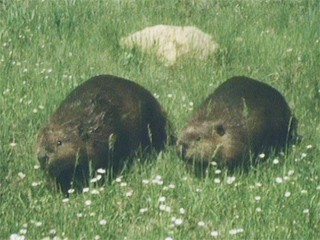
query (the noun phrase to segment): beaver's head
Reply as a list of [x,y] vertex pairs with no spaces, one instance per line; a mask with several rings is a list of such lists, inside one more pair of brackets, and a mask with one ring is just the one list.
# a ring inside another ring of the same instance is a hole
[[59,177],[60,174],[66,171],[71,171],[78,165],[87,163],[88,159],[86,148],[86,139],[80,134],[80,130],[79,126],[60,125],[54,124],[50,124],[42,129],[39,134],[38,138],[37,151],[37,156],[41,166],[41,168],[47,170],[49,174],[55,177]]
[[177,150],[180,156],[188,162],[208,164],[215,161],[219,166],[224,165],[234,165],[233,161],[238,161],[240,156],[242,158],[242,145],[234,134],[234,130],[227,125],[220,121],[205,121],[201,122],[193,121],[183,130],[177,143]]

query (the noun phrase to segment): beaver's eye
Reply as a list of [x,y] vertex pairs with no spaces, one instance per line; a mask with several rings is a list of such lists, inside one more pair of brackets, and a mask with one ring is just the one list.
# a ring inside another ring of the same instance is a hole
[[62,141],[58,140],[57,142],[57,146],[61,146],[62,145]]
[[215,130],[218,135],[223,136],[225,134],[225,130],[222,124],[218,124],[220,125],[215,126]]
[[202,135],[201,137],[200,135],[196,137],[195,141],[197,142],[201,140],[202,139]]

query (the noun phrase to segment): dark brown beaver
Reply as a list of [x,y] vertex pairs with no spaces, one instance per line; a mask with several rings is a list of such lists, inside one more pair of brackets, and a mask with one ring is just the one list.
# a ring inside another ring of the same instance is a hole
[[232,168],[240,165],[247,166],[256,159],[258,155],[264,153],[266,156],[272,150],[278,150],[283,149],[296,137],[297,122],[283,96],[274,88],[264,83],[245,77],[233,77],[222,84],[210,95],[206,99],[195,113],[185,129],[182,132],[177,144],[177,148],[182,157],[187,160],[197,164],[201,163],[206,166],[212,161],[216,162],[220,166],[225,166]]
[[78,182],[82,183],[88,179],[90,169],[95,170],[101,168],[112,169],[113,173],[123,168],[125,159],[132,155],[138,149],[144,151],[153,148],[159,151],[163,149],[167,139],[166,128],[167,121],[166,116],[157,100],[146,89],[131,81],[108,75],[101,75],[90,79],[72,91],[61,104],[51,118],[49,122],[38,134],[37,154],[41,167],[49,172],[48,176],[55,178],[64,192],[71,187],[70,182]]

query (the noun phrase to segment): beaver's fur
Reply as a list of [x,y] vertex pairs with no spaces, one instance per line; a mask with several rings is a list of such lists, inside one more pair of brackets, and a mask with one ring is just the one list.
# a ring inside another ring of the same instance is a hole
[[266,84],[247,77],[233,77],[222,84],[210,95],[206,99],[199,108],[195,112],[188,124],[181,134],[177,144],[177,149],[183,158],[194,163],[199,163],[207,165],[214,160],[220,166],[226,166],[230,169],[240,165],[244,166],[248,166],[257,159],[258,154],[264,153],[266,155],[273,150],[277,151],[286,148],[287,145],[295,139],[297,127],[297,122],[283,96],[274,88]]
[[163,149],[167,139],[166,127],[167,123],[166,115],[158,102],[149,91],[134,82],[118,77],[107,75],[101,75],[90,79],[74,89],[60,105],[47,124],[38,134],[37,151],[38,159],[42,168],[48,171],[48,175],[56,180],[65,193],[71,186],[71,181],[83,184],[88,180],[89,168],[93,170],[104,168],[116,172],[123,168],[125,160],[139,149],[143,151],[153,148],[159,152]]

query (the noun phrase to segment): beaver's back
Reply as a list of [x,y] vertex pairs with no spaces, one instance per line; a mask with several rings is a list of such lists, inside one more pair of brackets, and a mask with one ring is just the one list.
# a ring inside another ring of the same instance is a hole
[[[211,94],[204,101],[196,111],[185,129],[182,133],[179,142],[182,147],[184,155],[196,159],[201,157],[203,161],[210,160],[211,156],[213,155],[226,165],[236,165],[241,164],[249,158],[251,153],[254,158],[257,154],[270,152],[273,147],[275,150],[284,148],[294,137],[296,131],[296,127],[297,122],[283,96],[275,89],[268,85],[253,79],[245,77],[233,77],[222,84]],[[202,131],[204,127],[207,131]]]
[[[241,126],[246,128],[250,145],[256,149],[261,147],[260,152],[264,147],[273,146],[283,147],[287,141],[291,141],[292,133],[288,132],[292,121],[296,121],[285,99],[278,90],[266,84],[250,78],[244,77],[233,77],[222,84],[210,95],[208,97],[200,108],[202,111],[206,111],[213,102],[215,112],[212,113],[212,119],[225,117],[225,121],[231,121],[233,126]],[[227,108],[227,113],[225,116],[224,114]]]
[[151,139],[145,134],[148,130],[145,128],[149,125],[152,130],[154,130],[153,137],[153,145],[157,150],[161,150],[164,145],[164,139],[166,139],[166,132],[164,131],[166,123],[166,116],[157,100],[152,96],[150,92],[134,82],[121,78],[109,75],[102,75],[92,78],[82,84],[72,91],[62,103],[53,116],[51,120],[57,124],[63,124],[75,120],[82,123],[84,128],[90,128],[89,131],[93,131],[96,128],[102,127],[102,124],[107,127],[111,125],[116,127],[125,135],[131,135],[126,137],[129,141],[130,146],[134,147],[138,144],[142,144],[144,148],[149,144]]

